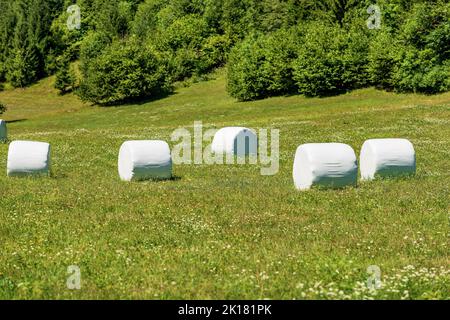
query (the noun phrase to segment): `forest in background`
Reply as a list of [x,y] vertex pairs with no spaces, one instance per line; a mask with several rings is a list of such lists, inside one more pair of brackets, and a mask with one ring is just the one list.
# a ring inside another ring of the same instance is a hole
[[[55,86],[62,94],[73,91],[85,101],[103,105],[121,104],[133,100],[154,98],[171,91],[174,83],[191,78],[200,79],[218,67],[227,66],[228,94],[242,101],[287,94],[303,94],[307,96],[329,96],[359,88],[371,86],[401,92],[420,92],[432,94],[450,90],[450,5],[447,1],[401,0],[358,1],[352,0],[158,0],[0,0],[0,91],[6,82],[15,87],[25,87],[46,76],[56,75]],[[80,8],[81,23],[75,28],[69,28],[68,23],[75,12],[66,9],[75,4]],[[379,25],[373,28],[368,25],[374,13],[367,9],[376,4],[380,10]]]

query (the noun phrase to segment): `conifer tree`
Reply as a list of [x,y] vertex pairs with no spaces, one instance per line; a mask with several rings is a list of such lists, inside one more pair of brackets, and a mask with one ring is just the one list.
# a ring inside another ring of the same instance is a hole
[[59,90],[61,94],[66,94],[74,89],[75,81],[75,76],[70,66],[70,59],[68,54],[63,54],[58,60],[58,68],[56,74],[55,88]]

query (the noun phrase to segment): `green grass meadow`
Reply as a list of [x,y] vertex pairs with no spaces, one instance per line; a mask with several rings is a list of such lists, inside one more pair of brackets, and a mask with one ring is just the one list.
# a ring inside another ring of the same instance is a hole
[[[450,299],[449,235],[450,187],[450,93],[432,96],[395,94],[373,89],[364,89],[336,97],[307,99],[301,96],[278,97],[255,102],[239,103],[227,95],[225,76],[221,70],[210,80],[179,88],[169,97],[140,104],[104,108],[82,104],[75,95],[59,96],[53,88],[53,78],[48,78],[29,88],[0,92],[0,100],[10,108],[1,117],[8,121],[9,140],[32,140],[50,142],[52,147],[52,176],[48,178],[6,178],[7,144],[0,145],[0,299],[400,299]],[[175,179],[169,181],[123,183],[117,173],[118,150],[124,141],[138,139],[162,139],[170,142],[172,131],[183,127],[193,132],[194,121],[202,121],[205,129],[233,126],[280,129],[280,172],[273,176],[261,176],[259,165],[174,165]],[[357,154],[366,138],[400,137],[412,140],[417,154],[417,176],[360,183],[356,189],[296,191],[291,178],[295,150],[300,144],[312,142],[342,142],[352,146]],[[379,290],[367,289],[367,268],[372,265],[380,266],[382,286]],[[69,290],[66,285],[70,264],[81,268],[81,290]]]

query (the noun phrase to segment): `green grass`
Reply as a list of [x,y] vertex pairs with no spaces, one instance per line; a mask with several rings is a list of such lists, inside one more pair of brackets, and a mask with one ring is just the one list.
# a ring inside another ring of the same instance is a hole
[[[219,72],[216,79],[179,89],[167,98],[138,105],[104,108],[83,105],[74,95],[60,97],[52,88],[53,78],[46,79],[28,89],[0,92],[0,100],[10,108],[2,117],[7,120],[10,140],[26,139],[50,142],[52,146],[53,173],[51,178],[37,179],[7,178],[5,173],[0,176],[0,298],[69,299],[85,298],[208,299],[238,299],[423,298],[450,299],[449,243],[450,163],[450,93],[434,96],[402,95],[367,89],[336,97],[320,99],[308,99],[300,96],[282,97],[240,104],[226,95],[224,75]],[[174,173],[179,179],[162,182],[122,183],[117,175],[117,157],[120,144],[129,139],[170,139],[172,131],[182,126],[191,130],[195,120],[202,121],[206,128],[218,128],[230,125],[280,129],[280,173],[274,176],[260,176],[259,166],[184,165],[174,166]],[[350,144],[358,154],[364,139],[382,137],[404,137],[413,141],[417,154],[418,171],[415,177],[361,183],[357,188],[300,192],[294,189],[291,175],[294,153],[298,145],[309,142],[341,142]],[[383,289],[370,292],[365,286],[369,265],[378,265],[382,272]],[[67,269],[71,264],[81,267],[82,290],[73,291],[66,289]],[[0,144],[0,170],[6,172],[7,144]]]

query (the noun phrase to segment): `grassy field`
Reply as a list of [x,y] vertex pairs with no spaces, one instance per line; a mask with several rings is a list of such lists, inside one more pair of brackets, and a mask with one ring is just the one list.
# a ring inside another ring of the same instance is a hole
[[[2,117],[7,120],[10,140],[33,140],[51,142],[53,171],[51,178],[35,179],[6,178],[7,144],[0,144],[0,250],[0,298],[65,298],[228,299],[270,299],[431,298],[450,299],[449,237],[450,181],[450,93],[434,96],[402,95],[367,89],[340,96],[321,99],[308,99],[301,96],[282,97],[240,104],[226,95],[224,74],[219,72],[213,80],[178,89],[169,97],[139,105],[105,108],[84,105],[73,95],[59,97],[52,88],[53,78],[46,79],[28,89],[0,91],[0,100],[10,108]],[[206,129],[232,125],[280,129],[280,172],[274,176],[261,176],[259,166],[181,165],[173,167],[178,179],[162,182],[122,183],[117,175],[117,157],[120,144],[129,139],[170,139],[172,131],[183,126],[193,132],[194,121],[202,121]],[[365,139],[402,136],[413,141],[417,154],[418,171],[415,177],[360,183],[357,188],[300,192],[294,189],[291,174],[294,154],[298,145],[309,142],[341,142],[350,144],[358,154]],[[383,286],[380,290],[369,290],[366,286],[369,265],[380,266]],[[67,290],[66,283],[70,264],[81,268],[81,290]]]

